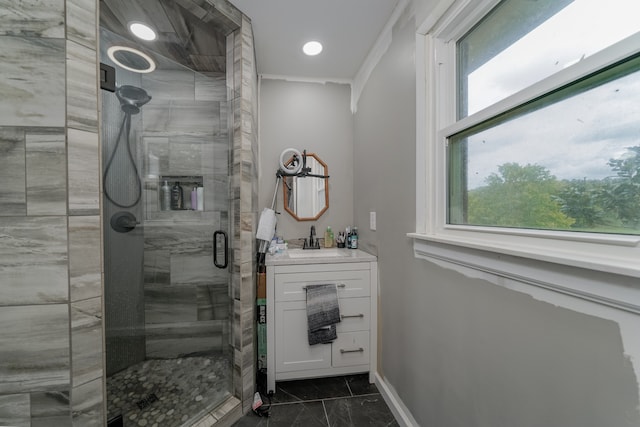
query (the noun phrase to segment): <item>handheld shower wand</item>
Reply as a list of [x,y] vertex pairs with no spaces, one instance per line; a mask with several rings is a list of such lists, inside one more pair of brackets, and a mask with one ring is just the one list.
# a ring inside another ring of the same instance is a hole
[[[131,123],[131,116],[140,112],[141,107],[149,102],[152,98],[144,89],[129,85],[124,85],[117,88],[115,93],[120,103],[120,107],[124,113],[124,117],[120,127],[115,146],[106,165],[103,176],[104,196],[115,205],[122,208],[130,208],[136,205],[140,200],[142,196],[142,185],[139,174],[133,154],[130,141]],[[124,133],[127,147],[128,158],[132,166],[136,181],[137,196],[132,203],[121,203],[115,200],[110,194],[107,187],[107,180],[109,171],[122,139]]]

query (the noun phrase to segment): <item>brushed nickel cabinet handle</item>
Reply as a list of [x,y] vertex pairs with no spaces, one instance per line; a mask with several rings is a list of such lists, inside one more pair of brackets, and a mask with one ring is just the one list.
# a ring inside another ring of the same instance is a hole
[[364,314],[360,313],[361,314],[353,315],[341,315],[341,319],[350,318],[364,318]]
[[347,353],[364,352],[364,350],[361,346],[359,349],[349,350],[340,349],[340,353],[343,354]]
[[[346,288],[346,284],[341,283],[336,285],[339,288]],[[309,287],[307,286],[303,286],[302,289],[305,290]]]

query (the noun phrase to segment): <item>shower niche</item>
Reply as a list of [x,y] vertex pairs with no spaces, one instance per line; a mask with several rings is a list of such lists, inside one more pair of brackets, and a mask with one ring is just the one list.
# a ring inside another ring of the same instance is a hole
[[203,180],[203,176],[174,176],[164,175],[159,178],[158,183],[158,209],[163,212],[176,211],[199,211],[201,212],[205,210]]

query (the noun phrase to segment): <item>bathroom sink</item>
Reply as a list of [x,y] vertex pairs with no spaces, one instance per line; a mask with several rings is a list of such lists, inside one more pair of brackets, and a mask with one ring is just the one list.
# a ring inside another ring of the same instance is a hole
[[292,249],[287,251],[290,258],[313,258],[336,257],[341,257],[349,255],[343,250],[333,248],[331,249],[311,249],[307,250],[299,249]]

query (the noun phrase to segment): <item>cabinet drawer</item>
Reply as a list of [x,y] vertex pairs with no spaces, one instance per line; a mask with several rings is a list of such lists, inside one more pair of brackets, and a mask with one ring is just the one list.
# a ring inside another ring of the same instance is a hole
[[339,298],[339,305],[341,317],[341,322],[337,324],[337,329],[338,333],[342,332],[359,331],[368,331],[370,328],[370,298]]
[[332,345],[332,367],[342,367],[369,364],[370,343],[368,330],[359,332],[351,332],[339,333],[337,338]]
[[321,284],[337,284],[339,298],[365,297],[370,295],[370,273],[366,270],[355,270],[353,271],[338,271],[298,273],[280,273],[275,275],[275,301],[293,301],[306,300],[306,292],[304,287],[308,285]]

